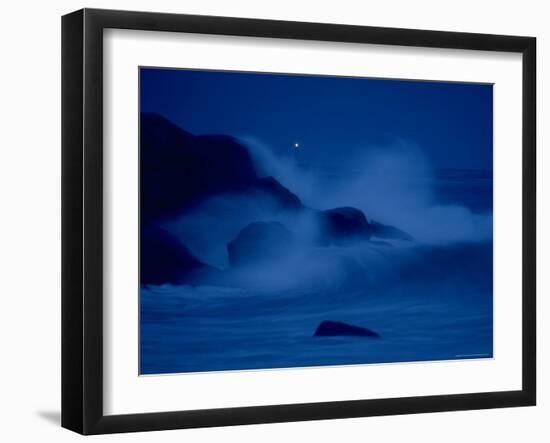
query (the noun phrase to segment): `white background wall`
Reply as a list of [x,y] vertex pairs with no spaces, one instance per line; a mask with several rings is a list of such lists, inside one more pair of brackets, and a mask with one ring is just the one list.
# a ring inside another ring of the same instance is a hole
[[549,237],[541,229],[548,220],[549,201],[543,202],[550,181],[541,176],[550,166],[542,151],[549,114],[550,96],[543,82],[550,74],[550,30],[545,2],[533,0],[513,1],[475,1],[445,2],[434,0],[364,1],[342,0],[331,2],[288,0],[269,1],[225,0],[190,0],[183,2],[132,0],[57,1],[13,1],[3,3],[0,45],[0,301],[0,439],[7,442],[32,441],[74,441],[84,438],[59,427],[60,399],[60,16],[85,6],[92,7],[251,17],[504,34],[530,35],[538,37],[539,255],[539,403],[538,407],[371,418],[120,435],[96,437],[94,441],[136,441],[251,442],[308,441],[323,442],[378,441],[439,442],[488,441],[509,442],[516,441],[547,442],[550,438],[550,385],[546,375],[550,369],[550,328],[545,315],[550,305],[544,298],[550,287],[549,271],[544,266],[550,248]]

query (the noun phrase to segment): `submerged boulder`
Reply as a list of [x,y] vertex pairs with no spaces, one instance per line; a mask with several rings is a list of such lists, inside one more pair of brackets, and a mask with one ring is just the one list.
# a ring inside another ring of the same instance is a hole
[[180,214],[202,202],[208,197],[218,193],[227,192],[244,191],[255,183],[257,176],[248,150],[235,139],[229,136],[217,135],[196,136],[186,131],[160,115],[151,113],[141,113],[140,120],[140,203],[142,221],[149,222]]
[[328,321],[328,320],[320,323],[315,332],[314,336],[318,337],[329,336],[354,336],[378,338],[381,336],[377,333],[369,329],[344,323],[339,321]]
[[359,240],[368,240],[371,236],[371,228],[365,215],[361,210],[351,207],[341,207],[323,211],[319,211],[320,243],[326,245],[334,244],[341,245]]
[[391,239],[408,241],[412,241],[413,237],[409,234],[395,227],[390,225],[386,225],[371,220],[370,224],[371,232],[373,237],[387,239]]
[[239,232],[235,239],[228,243],[227,247],[229,262],[232,267],[246,266],[280,260],[290,255],[294,239],[293,235],[285,226],[278,222],[253,222],[248,225]]

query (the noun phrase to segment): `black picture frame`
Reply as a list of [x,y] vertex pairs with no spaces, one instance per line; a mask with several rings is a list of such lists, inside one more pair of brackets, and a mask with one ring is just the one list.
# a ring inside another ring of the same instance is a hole
[[[312,420],[536,405],[536,94],[536,38],[525,37],[324,24],[207,16],[83,9],[64,16],[62,20],[62,426],[82,434],[95,434]],[[103,30],[108,28],[326,41],[509,52],[522,54],[523,73],[522,122],[523,181],[522,334],[522,389],[516,391],[467,393],[463,394],[280,405],[117,415],[103,415],[103,301],[102,297],[103,267],[103,110]]]

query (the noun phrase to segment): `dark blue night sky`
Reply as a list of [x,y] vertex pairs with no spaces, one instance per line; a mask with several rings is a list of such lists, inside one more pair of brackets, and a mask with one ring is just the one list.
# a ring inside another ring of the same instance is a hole
[[344,157],[342,151],[364,150],[373,145],[383,146],[399,139],[415,145],[422,150],[435,168],[449,168],[492,169],[492,85],[312,76],[141,68],[141,111],[161,114],[194,134],[225,134],[238,137],[253,136],[265,143],[275,152],[284,153],[297,141],[302,147],[302,158],[311,164],[336,166]]

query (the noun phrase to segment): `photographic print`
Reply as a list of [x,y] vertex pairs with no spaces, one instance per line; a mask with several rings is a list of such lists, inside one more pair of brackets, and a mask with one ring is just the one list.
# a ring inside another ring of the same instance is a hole
[[489,84],[247,72],[140,67],[140,371],[141,375],[238,370],[253,370],[493,358],[493,86]]

